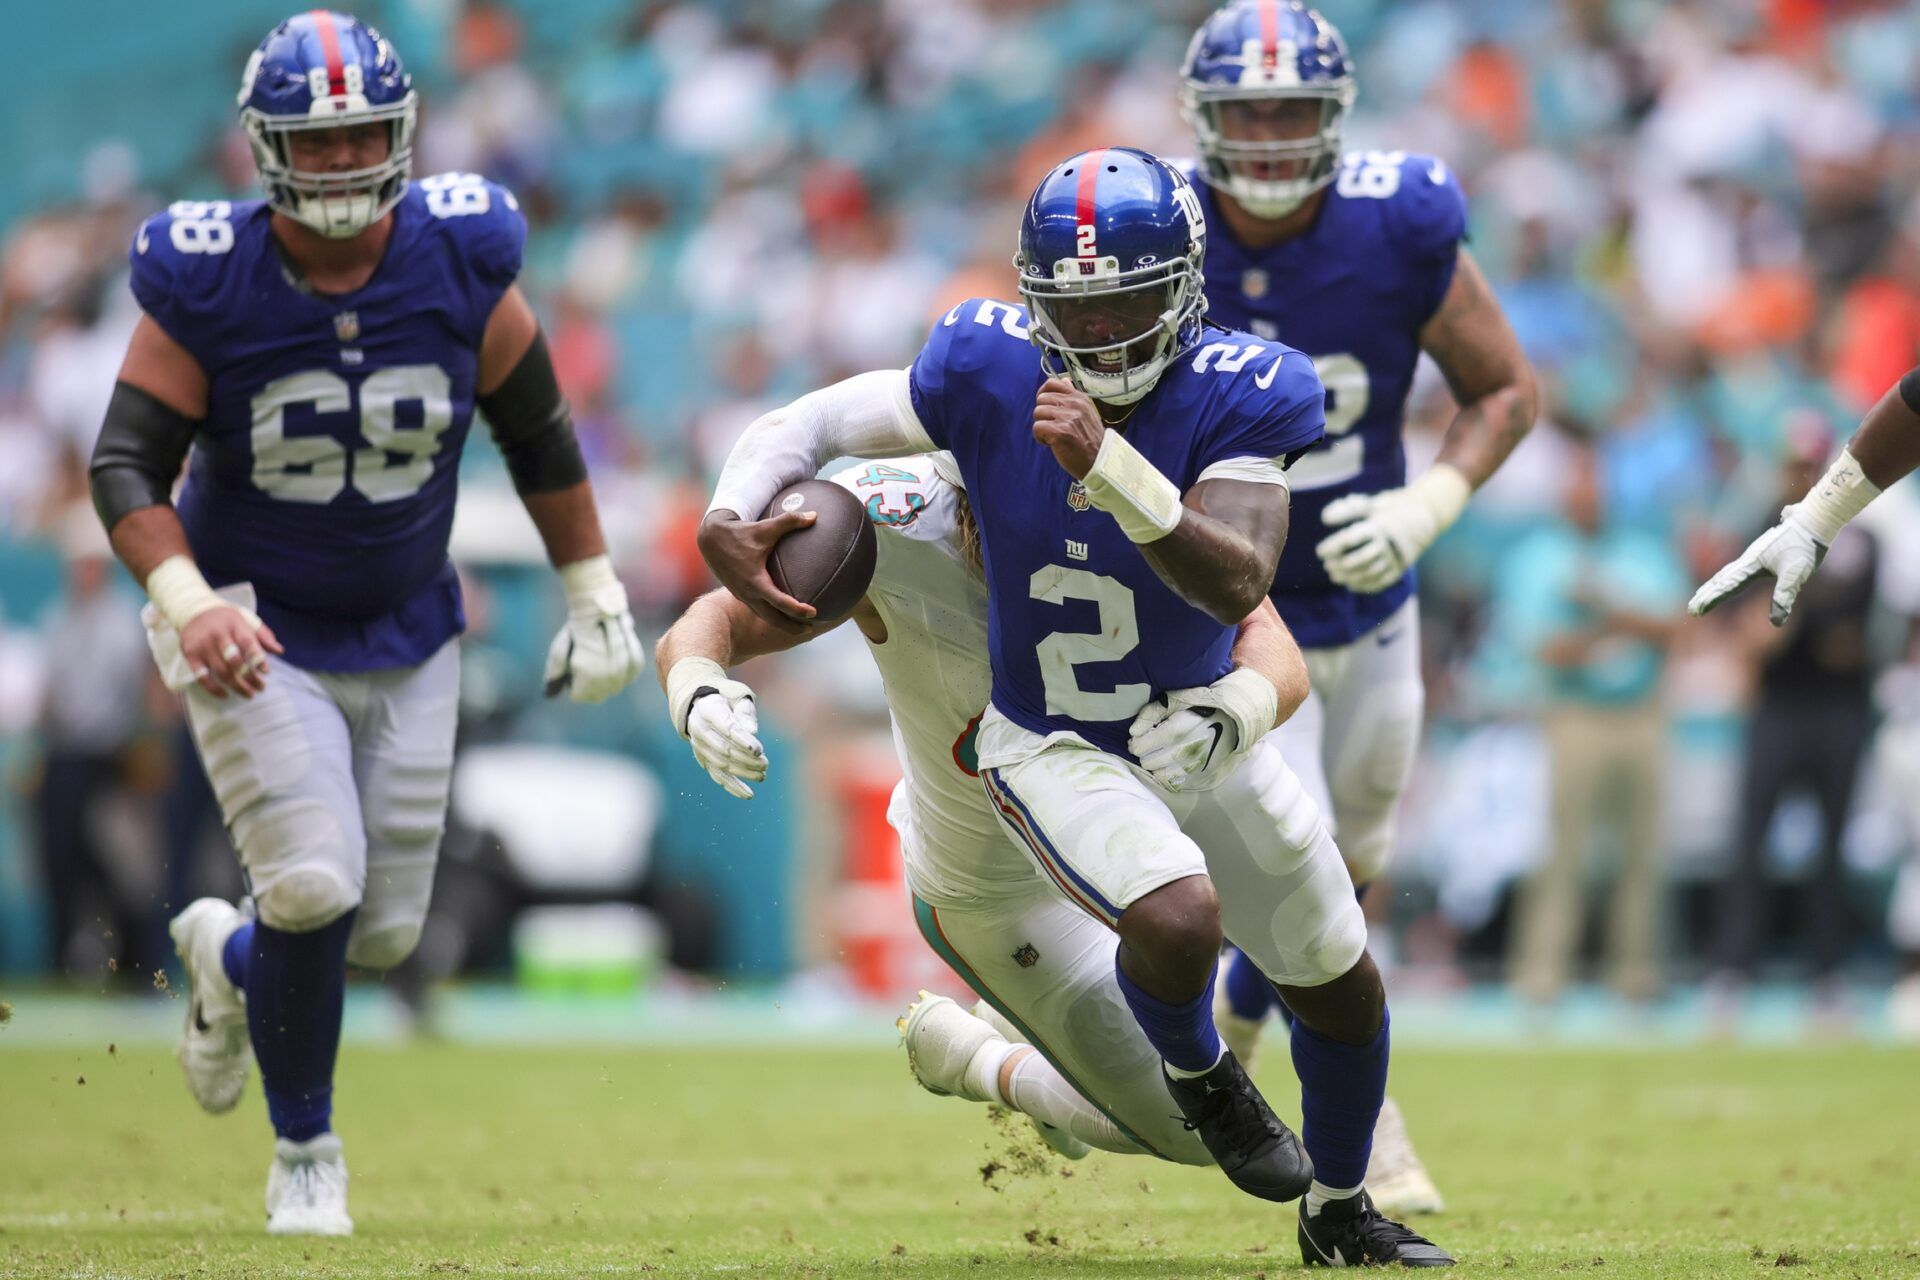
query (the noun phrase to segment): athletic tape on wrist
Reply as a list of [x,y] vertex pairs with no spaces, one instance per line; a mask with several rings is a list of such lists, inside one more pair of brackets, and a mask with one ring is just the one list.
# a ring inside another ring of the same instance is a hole
[[1463,474],[1447,463],[1436,463],[1408,486],[1410,492],[1417,494],[1424,507],[1434,519],[1436,536],[1457,521],[1471,497],[1472,487]]
[[728,679],[725,669],[711,659],[699,656],[688,656],[676,661],[667,674],[667,691],[673,725],[682,738],[689,738],[688,723],[692,704],[704,692],[717,692]]
[[1793,510],[1793,518],[1823,544],[1830,546],[1844,526],[1880,494],[1879,488],[1867,479],[1849,450],[1844,449],[1828,470]]
[[243,616],[251,627],[257,628],[262,624],[255,614],[221,597],[213,590],[190,557],[177,554],[164,560],[151,571],[144,585],[150,599],[160,614],[176,632],[182,632],[193,619],[216,608],[233,608]]
[[609,556],[602,554],[559,567],[558,571],[569,606],[569,616],[575,619],[616,615],[628,611],[627,593],[614,571]]
[[1179,489],[1119,433],[1109,429],[1083,484],[1093,506],[1112,515],[1128,538],[1137,543],[1149,543],[1165,536],[1179,524],[1183,510]]

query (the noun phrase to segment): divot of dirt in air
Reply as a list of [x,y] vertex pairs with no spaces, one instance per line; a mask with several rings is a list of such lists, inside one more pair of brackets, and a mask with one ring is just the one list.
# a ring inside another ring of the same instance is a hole
[[12,1017],[13,1009],[11,1003],[0,999],[0,1027],[10,1023]]

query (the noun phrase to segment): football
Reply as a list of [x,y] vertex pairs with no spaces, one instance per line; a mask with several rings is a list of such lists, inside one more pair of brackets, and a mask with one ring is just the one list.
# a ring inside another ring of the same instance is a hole
[[875,568],[877,549],[876,535],[859,500],[839,486],[827,480],[813,479],[796,483],[777,494],[762,514],[763,519],[794,511],[814,510],[818,517],[813,525],[788,534],[775,545],[769,559],[769,573],[780,590],[816,607],[820,622],[843,618],[866,592]]

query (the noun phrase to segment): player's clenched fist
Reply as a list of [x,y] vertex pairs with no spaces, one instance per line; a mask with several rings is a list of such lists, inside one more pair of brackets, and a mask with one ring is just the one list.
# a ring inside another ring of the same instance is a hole
[[269,627],[250,613],[230,604],[208,608],[188,621],[180,633],[180,651],[201,688],[216,698],[225,698],[229,689],[248,699],[264,689],[268,652],[279,654],[285,652]]
[[1052,451],[1058,463],[1076,479],[1084,479],[1093,466],[1107,430],[1093,401],[1064,378],[1055,376],[1043,383],[1036,397],[1033,424],[1034,438]]

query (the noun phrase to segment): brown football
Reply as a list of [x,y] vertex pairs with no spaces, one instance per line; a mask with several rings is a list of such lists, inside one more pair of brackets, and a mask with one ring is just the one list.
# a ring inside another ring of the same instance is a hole
[[770,518],[791,511],[815,511],[818,517],[813,525],[785,535],[773,548],[768,565],[773,582],[786,593],[817,608],[819,621],[836,620],[846,615],[866,593],[876,564],[877,548],[876,535],[859,500],[832,481],[813,478],[788,487],[775,496],[760,518]]

